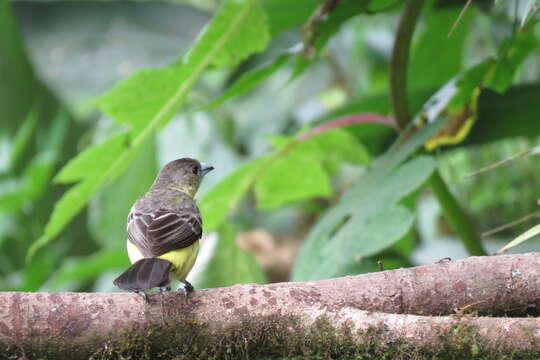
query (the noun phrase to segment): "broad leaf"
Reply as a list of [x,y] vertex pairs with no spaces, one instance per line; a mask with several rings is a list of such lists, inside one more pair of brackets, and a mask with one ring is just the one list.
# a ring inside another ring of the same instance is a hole
[[[388,152],[376,162],[370,170],[355,183],[342,197],[339,203],[328,211],[310,232],[295,262],[292,278],[296,280],[308,280],[320,278],[328,278],[342,274],[342,269],[354,266],[361,254],[362,243],[356,244],[351,243],[370,236],[381,241],[372,248],[380,250],[396,242],[407,233],[412,222],[410,213],[404,208],[394,205],[399,201],[422,185],[435,169],[435,163],[430,157],[419,157],[403,165],[398,166],[404,161],[441,127],[446,119],[440,118],[421,129],[412,136],[404,134]],[[374,220],[387,209],[391,209],[396,218],[386,217],[387,222],[365,235],[359,235],[357,226],[365,221],[371,221],[371,224],[382,224]],[[348,249],[360,249],[356,254],[351,252],[345,253],[341,251],[344,247]],[[389,237],[383,239],[372,232],[385,232]],[[370,247],[366,247],[366,254],[371,254]]]
[[329,196],[331,193],[331,187],[329,178],[319,162],[311,158],[295,154],[281,157],[272,162],[260,175],[257,180],[255,187],[255,193],[257,202],[257,206],[261,209],[270,209],[292,202],[318,196]]
[[116,162],[116,157],[124,151],[127,141],[127,136],[125,133],[110,137],[101,143],[89,147],[68,162],[55,177],[54,181],[58,183],[71,183],[83,180],[97,172],[104,171]]

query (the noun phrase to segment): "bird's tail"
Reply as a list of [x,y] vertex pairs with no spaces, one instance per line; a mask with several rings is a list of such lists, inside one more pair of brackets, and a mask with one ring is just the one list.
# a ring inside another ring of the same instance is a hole
[[122,289],[136,292],[157,287],[164,287],[168,285],[170,281],[169,276],[172,267],[172,263],[166,260],[157,258],[144,258],[136,262],[117,278],[113,282],[114,285]]

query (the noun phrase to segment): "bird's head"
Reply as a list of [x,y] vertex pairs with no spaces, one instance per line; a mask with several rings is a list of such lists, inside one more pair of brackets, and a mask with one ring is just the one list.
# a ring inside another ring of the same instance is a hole
[[195,195],[204,176],[209,172],[215,168],[191,158],[181,158],[167,163],[160,171],[154,182],[153,187],[168,188],[183,191],[191,196]]

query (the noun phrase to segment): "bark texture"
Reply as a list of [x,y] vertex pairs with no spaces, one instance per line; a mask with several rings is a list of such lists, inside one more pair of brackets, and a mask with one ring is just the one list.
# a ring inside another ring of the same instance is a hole
[[[399,349],[394,358],[414,354],[464,351],[468,354],[520,354],[540,357],[540,253],[492,257],[474,257],[416,267],[320,281],[263,285],[249,284],[225,288],[198,290],[186,298],[176,293],[150,294],[150,304],[145,304],[139,295],[127,293],[24,293],[8,292],[0,294],[0,345],[10,354],[58,358],[86,358],[93,354],[98,358],[114,358],[128,354],[134,358],[149,353],[171,358],[183,354],[189,358],[206,358],[211,354],[219,358],[239,358],[269,354],[304,355],[323,349],[323,356],[354,354],[360,348],[374,355],[378,349]],[[479,317],[483,315],[503,315],[504,317]]]

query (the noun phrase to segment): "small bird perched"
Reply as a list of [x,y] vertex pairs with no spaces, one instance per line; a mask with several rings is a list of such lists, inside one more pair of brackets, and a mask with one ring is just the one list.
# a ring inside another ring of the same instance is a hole
[[127,217],[127,230],[128,234],[127,245],[128,255],[132,264],[127,270],[114,280],[114,285],[122,289],[137,292],[147,301],[145,290],[157,287],[161,290],[170,290],[169,283],[173,280],[180,281],[179,290],[186,294],[194,289],[185,279],[195,263],[202,234],[202,219],[198,208],[193,198],[204,176],[214,168],[191,158],[182,158],[168,163],[161,170],[147,193],[136,201]]

